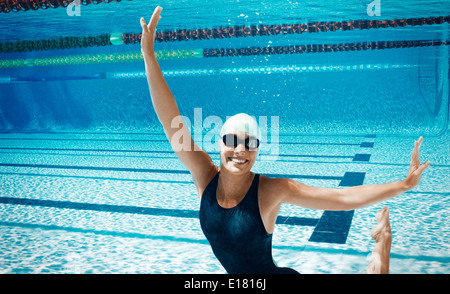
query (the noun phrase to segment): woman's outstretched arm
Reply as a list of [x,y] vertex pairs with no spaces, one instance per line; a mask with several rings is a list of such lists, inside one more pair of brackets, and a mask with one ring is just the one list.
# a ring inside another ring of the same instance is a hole
[[142,28],[141,49],[144,59],[146,72],[152,103],[158,118],[164,129],[166,135],[174,151],[192,175],[200,196],[209,181],[214,170],[214,165],[207,153],[200,149],[193,141],[189,130],[181,118],[179,110],[175,99],[169,87],[164,78],[156,57],[154,49],[154,43],[157,25],[160,19],[160,15],[162,8],[158,6],[155,10],[148,25],[147,25],[143,17],[139,20]]
[[419,184],[423,171],[430,165],[429,161],[421,164],[419,160],[419,149],[423,139],[421,136],[418,141],[415,142],[415,146],[412,153],[410,166],[408,174],[404,180],[385,184],[373,185],[364,185],[351,187],[340,189],[311,187],[289,179],[271,179],[273,189],[276,189],[279,201],[309,208],[324,210],[351,210],[363,207],[389,199],[414,188]]

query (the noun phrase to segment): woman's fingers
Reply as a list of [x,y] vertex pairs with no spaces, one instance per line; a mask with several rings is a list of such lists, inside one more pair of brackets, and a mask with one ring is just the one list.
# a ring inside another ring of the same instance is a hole
[[[411,159],[410,168],[408,174],[410,174],[417,170],[421,165],[419,158],[419,153],[420,147],[423,141],[423,137],[421,136],[415,143],[414,148],[412,152]],[[428,166],[426,166],[422,169],[424,169]]]
[[430,166],[430,162],[426,161],[425,163],[421,164],[419,158],[419,150],[421,145],[423,141],[423,137],[420,137],[416,142],[415,140],[415,144],[411,157],[411,161],[410,168],[408,174],[408,175],[405,181],[407,184],[409,188],[407,189],[411,189],[418,185],[420,181],[423,171]]
[[422,174],[424,170],[430,166],[430,162],[428,161],[426,162],[420,166],[417,170],[419,173],[420,174]]
[[415,164],[419,165],[420,164],[419,157],[419,150],[421,145],[423,141],[423,138],[421,137],[420,136],[419,140],[415,141],[415,145],[412,153],[411,160],[411,164]]
[[160,14],[162,10],[163,9],[159,6],[157,6],[154,11],[148,25],[143,17],[141,17],[140,22],[143,32],[152,32],[156,30],[156,27],[161,17]]
[[415,140],[415,145],[414,150],[418,152],[423,141],[423,137],[420,137],[416,142]]
[[419,146],[420,148],[420,144],[421,145],[423,141],[423,137],[421,136],[418,141]]
[[142,17],[141,16],[140,22],[143,32],[146,31],[148,31],[148,28],[144,18]]
[[162,7],[158,6],[157,6],[154,11],[149,23],[148,28],[150,31],[155,30],[156,30],[156,27],[161,17],[160,14],[162,10]]
[[419,153],[420,147],[423,141],[423,137],[421,137],[416,141],[415,142],[415,146],[412,153],[411,160],[410,170],[409,173],[411,173],[417,171],[418,171],[421,175],[424,170],[430,166],[430,162],[428,161],[427,161],[421,165],[419,158]]
[[140,22],[142,28],[141,45],[141,49],[143,53],[148,53],[153,54],[154,52],[154,42],[156,35],[156,27],[159,21],[162,8],[158,6],[155,9],[148,25],[147,24],[144,18],[141,17]]

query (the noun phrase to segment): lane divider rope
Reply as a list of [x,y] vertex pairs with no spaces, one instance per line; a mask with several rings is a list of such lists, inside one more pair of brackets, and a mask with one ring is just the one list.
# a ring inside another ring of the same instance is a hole
[[[238,48],[206,49],[176,50],[164,50],[156,51],[155,53],[158,60],[188,59],[193,58],[227,57],[242,56],[271,55],[313,53],[354,51],[367,50],[376,50],[435,46],[450,45],[450,41],[430,40],[409,40],[407,41],[386,41],[353,43],[331,44],[319,44],[288,46],[260,47]],[[143,57],[141,51],[131,51],[133,52],[84,55],[75,55],[48,57],[29,59],[10,59],[0,60],[0,69],[5,68],[14,68],[40,66],[56,66],[71,65],[109,63],[129,62],[142,61]]]
[[[196,29],[186,29],[168,30],[157,33],[155,40],[157,42],[171,42],[178,41],[201,40],[263,36],[268,36],[292,34],[344,31],[386,28],[392,28],[410,26],[421,26],[426,25],[441,24],[450,22],[450,16],[385,20],[360,20],[321,22],[315,22],[299,24],[263,25],[237,26]],[[26,52],[33,51],[41,51],[61,49],[94,47],[127,44],[139,44],[141,39],[141,33],[114,33],[112,34],[103,34],[96,36],[64,37],[44,40],[26,40],[0,43],[0,53]]]

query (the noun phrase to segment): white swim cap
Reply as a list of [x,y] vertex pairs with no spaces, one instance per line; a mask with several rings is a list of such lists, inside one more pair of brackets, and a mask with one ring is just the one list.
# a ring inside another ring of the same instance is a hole
[[222,137],[227,134],[244,133],[249,135],[249,136],[257,138],[259,140],[261,140],[261,132],[255,119],[247,114],[243,113],[239,113],[229,118],[224,124],[220,132],[220,136]]

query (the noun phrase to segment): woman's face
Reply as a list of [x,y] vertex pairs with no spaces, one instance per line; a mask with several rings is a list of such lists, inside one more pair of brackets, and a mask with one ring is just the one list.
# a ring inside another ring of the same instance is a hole
[[236,134],[230,134],[232,135],[236,135],[238,139],[238,144],[236,147],[232,146],[227,146],[221,139],[220,148],[221,169],[225,169],[230,172],[236,174],[243,174],[248,173],[256,160],[258,152],[256,148],[250,150],[245,147],[244,140],[250,137],[245,133],[238,133]]

